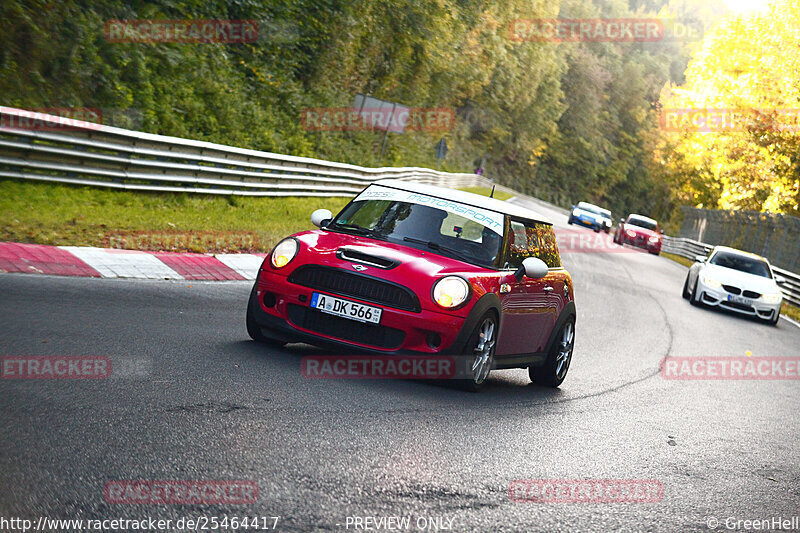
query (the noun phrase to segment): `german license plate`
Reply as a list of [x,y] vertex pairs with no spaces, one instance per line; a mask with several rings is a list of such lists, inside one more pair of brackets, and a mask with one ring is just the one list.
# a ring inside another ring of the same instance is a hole
[[728,300],[733,302],[736,303],[744,305],[751,306],[753,305],[753,300],[751,299],[745,298],[741,296],[733,295],[728,294]]
[[323,312],[357,321],[368,323],[379,324],[382,312],[381,308],[365,305],[340,298],[313,292],[310,302],[310,307],[317,309]]

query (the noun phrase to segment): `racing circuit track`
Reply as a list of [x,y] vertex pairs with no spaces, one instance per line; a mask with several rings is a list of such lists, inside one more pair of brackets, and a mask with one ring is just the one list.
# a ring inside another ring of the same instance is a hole
[[[302,344],[274,350],[248,340],[243,317],[251,282],[171,282],[66,278],[12,274],[0,275],[0,355],[106,355],[124,371],[105,380],[0,380],[0,515],[32,517],[128,518],[237,515],[280,516],[278,531],[345,531],[346,517],[406,515],[452,518],[452,531],[708,531],[707,518],[759,519],[797,516],[800,499],[799,384],[798,380],[668,380],[658,373],[663,357],[706,356],[800,356],[800,328],[782,319],[774,328],[726,313],[692,307],[680,295],[686,268],[664,258],[637,251],[629,253],[564,253],[562,259],[574,278],[578,313],[576,346],[571,370],[560,390],[531,385],[525,370],[494,371],[486,390],[474,395],[445,384],[391,380],[307,380],[300,375],[300,357],[322,351]],[[105,503],[102,489],[108,480],[252,480],[259,484],[258,502],[250,505],[130,505]],[[518,479],[588,479],[653,479],[663,484],[663,499],[657,503],[515,503],[509,499],[509,482]],[[532,203],[564,229],[567,216]]]

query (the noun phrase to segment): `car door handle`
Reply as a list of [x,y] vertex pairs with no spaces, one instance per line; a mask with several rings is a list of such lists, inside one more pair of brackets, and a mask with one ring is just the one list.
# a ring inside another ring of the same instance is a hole
[[547,285],[542,289],[547,292],[552,292],[554,290],[552,286]]

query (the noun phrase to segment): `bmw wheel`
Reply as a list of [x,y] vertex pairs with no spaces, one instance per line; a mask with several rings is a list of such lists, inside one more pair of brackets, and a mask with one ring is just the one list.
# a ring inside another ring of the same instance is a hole
[[688,290],[689,278],[689,277],[688,273],[682,290],[682,297],[687,300],[690,298],[690,294]]
[[693,290],[690,298],[690,302],[693,306],[697,306],[697,307],[701,306],[700,295],[698,294],[698,290],[699,274],[695,281]]

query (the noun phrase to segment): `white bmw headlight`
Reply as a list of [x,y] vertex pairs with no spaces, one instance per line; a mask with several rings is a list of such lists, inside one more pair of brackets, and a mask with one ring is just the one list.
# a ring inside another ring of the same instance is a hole
[[782,293],[770,293],[768,294],[762,294],[762,298],[766,303],[775,304],[782,302]]
[[710,277],[706,274],[702,274],[702,280],[705,285],[712,288],[720,288],[722,284],[717,280]]
[[433,288],[433,300],[440,306],[446,308],[453,308],[457,307],[466,301],[470,294],[470,289],[469,285],[463,278],[456,276],[447,276],[437,281]]
[[295,258],[299,248],[298,242],[292,238],[288,238],[281,241],[274,249],[270,257],[270,263],[275,268],[281,268],[285,266]]

